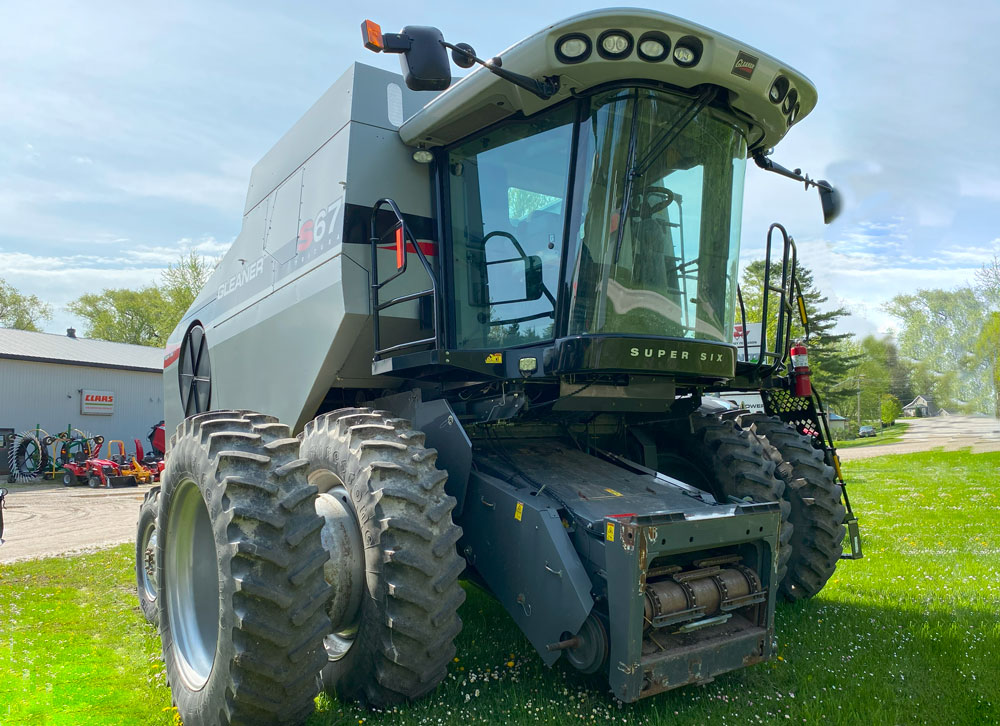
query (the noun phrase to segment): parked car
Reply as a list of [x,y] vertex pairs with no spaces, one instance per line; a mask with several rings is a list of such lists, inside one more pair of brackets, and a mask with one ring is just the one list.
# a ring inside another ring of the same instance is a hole
[[877,433],[873,426],[866,425],[859,428],[858,436],[859,438],[868,437],[875,437]]

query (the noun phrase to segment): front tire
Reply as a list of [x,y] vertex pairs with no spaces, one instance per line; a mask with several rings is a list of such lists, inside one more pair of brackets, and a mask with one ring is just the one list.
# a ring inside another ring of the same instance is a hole
[[137,526],[135,566],[138,599],[140,608],[146,620],[156,628],[159,624],[159,610],[157,602],[157,590],[158,568],[156,556],[157,537],[156,530],[156,521],[159,509],[160,487],[154,487],[147,492],[141,506]]
[[322,643],[330,624],[323,607],[331,590],[322,577],[326,555],[319,538],[323,522],[314,510],[316,491],[305,479],[306,462],[298,458],[298,442],[272,417],[237,411],[215,411],[187,418],[179,427],[162,480],[159,513],[156,524],[159,571],[157,595],[164,660],[175,706],[185,726],[300,724],[311,714],[319,687],[318,673],[326,661]]
[[454,546],[462,534],[450,517],[456,501],[443,490],[448,475],[435,467],[436,450],[424,448],[424,435],[388,412],[356,408],[325,414],[306,425],[299,454],[309,461],[310,481],[322,481],[324,490],[343,491],[353,509],[364,545],[364,582],[356,617],[345,630],[327,639],[328,662],[322,673],[325,687],[338,696],[380,708],[418,698],[434,689],[443,680],[455,651],[453,640],[462,628],[457,611],[466,596],[456,579],[465,567]]
[[741,417],[740,423],[766,439],[778,452],[791,469],[787,474],[785,496],[790,505],[790,519],[794,526],[792,541],[792,554],[787,575],[782,584],[781,593],[786,600],[793,601],[816,596],[834,573],[842,552],[842,543],[845,533],[846,510],[841,501],[841,490],[832,467],[825,463],[822,452],[814,447],[811,440],[777,418],[757,413]]
[[659,441],[659,471],[710,492],[719,500],[724,501],[730,496],[755,502],[778,502],[781,510],[775,580],[780,583],[786,575],[789,560],[792,554],[793,525],[790,519],[790,505],[783,497],[786,483],[776,475],[776,465],[767,455],[763,445],[754,434],[741,428],[737,423],[703,411],[696,411],[689,417],[690,431],[668,430],[662,432]]

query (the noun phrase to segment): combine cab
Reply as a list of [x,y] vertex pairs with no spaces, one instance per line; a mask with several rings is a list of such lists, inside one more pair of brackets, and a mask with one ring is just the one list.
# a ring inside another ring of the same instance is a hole
[[[828,222],[839,207],[833,187],[780,166],[764,154],[813,109],[817,94],[806,77],[764,53],[703,27],[651,10],[588,12],[544,29],[487,61],[428,26],[387,34],[369,21],[361,27],[367,48],[401,56],[402,76],[356,63],[252,170],[241,234],[168,342],[165,365],[166,470],[143,506],[136,567],[143,610],[159,627],[175,703],[185,724],[296,722],[312,712],[317,672],[330,692],[380,708],[419,697],[436,688],[456,651],[463,576],[491,591],[549,666],[560,659],[606,683],[615,697],[630,702],[774,657],[774,603],[816,594],[834,571],[849,526],[852,558],[861,547],[817,393],[810,388],[806,346],[789,338],[797,296],[794,243],[778,224],[771,230],[763,318],[776,320],[756,350],[733,344],[734,323],[747,327],[737,280],[745,161],[818,188]],[[760,391],[765,414],[703,408],[703,394]],[[451,63],[476,70],[452,84]]]

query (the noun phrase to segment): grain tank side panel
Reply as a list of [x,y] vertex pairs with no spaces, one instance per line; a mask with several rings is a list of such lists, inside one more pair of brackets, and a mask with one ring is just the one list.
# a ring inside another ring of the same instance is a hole
[[[213,274],[201,295],[169,338],[164,376],[165,415],[169,432],[183,419],[179,396],[177,356],[170,357],[193,322],[198,321],[205,327],[212,367],[212,409],[237,408],[271,413],[297,430],[306,423],[331,387],[392,386],[392,382],[371,377],[372,338],[370,317],[368,224],[372,204],[383,195],[396,199],[409,219],[417,220],[420,240],[430,242],[431,197],[427,167],[417,164],[395,130],[407,114],[415,113],[433,94],[409,92],[399,75],[356,64],[330,89],[254,168],[242,231]],[[426,278],[413,258],[409,270],[386,294],[393,295],[426,287]],[[394,323],[415,331],[416,303],[389,311]],[[385,250],[379,254],[395,271],[395,251]]]

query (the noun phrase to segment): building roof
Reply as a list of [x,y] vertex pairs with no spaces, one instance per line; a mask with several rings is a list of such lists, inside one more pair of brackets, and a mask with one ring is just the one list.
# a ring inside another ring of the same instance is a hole
[[163,372],[163,352],[161,348],[88,339],[61,335],[0,328],[0,359],[12,359],[84,366]]
[[928,414],[932,416],[937,415],[942,411],[935,404],[930,395],[926,396],[918,395],[909,403],[902,407],[902,411],[913,410],[922,407],[926,407]]

